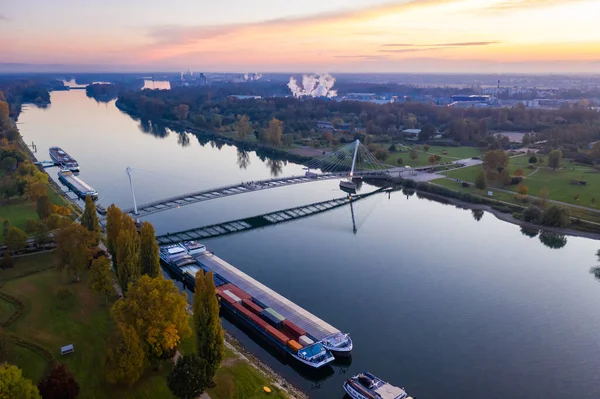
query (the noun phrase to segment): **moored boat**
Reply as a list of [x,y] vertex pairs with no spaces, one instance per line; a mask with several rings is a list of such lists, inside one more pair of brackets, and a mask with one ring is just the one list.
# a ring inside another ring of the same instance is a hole
[[349,356],[353,348],[353,343],[351,339],[349,334],[340,332],[339,332],[320,340],[324,347],[330,351],[335,355],[344,356]]
[[196,256],[207,252],[207,250],[206,246],[196,241],[186,241],[181,244],[187,251],[190,256]]
[[340,189],[345,192],[349,194],[356,194],[357,190],[356,189],[356,185],[353,181],[349,180],[341,180],[339,184]]
[[78,177],[74,175],[72,171],[60,171],[58,174],[59,181],[60,181],[75,193],[76,193],[79,198],[84,199],[89,195],[92,199],[96,200],[98,197],[98,192]]
[[52,159],[54,163],[60,166],[62,171],[79,171],[79,166],[78,162],[63,150],[59,147],[51,147],[49,150],[49,154]]
[[403,388],[396,387],[388,383],[368,372],[363,372],[348,379],[344,382],[343,387],[347,394],[354,399],[411,399]]

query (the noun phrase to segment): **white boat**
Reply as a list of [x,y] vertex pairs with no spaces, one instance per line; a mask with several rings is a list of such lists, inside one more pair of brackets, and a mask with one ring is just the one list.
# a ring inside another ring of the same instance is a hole
[[325,348],[330,351],[335,355],[350,355],[353,348],[353,343],[351,339],[349,334],[340,332],[327,337],[320,341]]
[[187,253],[192,256],[196,256],[207,252],[207,250],[206,246],[196,241],[186,241],[181,244],[186,251],[187,249]]
[[354,399],[414,399],[409,397],[403,388],[396,387],[384,381],[368,372],[364,372],[354,376],[345,381],[343,387],[347,394]]

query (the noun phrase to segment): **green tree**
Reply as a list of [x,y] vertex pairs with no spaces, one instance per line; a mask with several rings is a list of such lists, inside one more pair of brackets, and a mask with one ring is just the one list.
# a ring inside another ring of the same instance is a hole
[[533,155],[529,158],[528,162],[531,164],[536,164],[538,161],[537,157],[534,155]]
[[141,247],[140,251],[141,267],[141,274],[145,274],[151,277],[157,277],[162,275],[160,267],[159,248],[155,236],[155,231],[153,225],[147,221],[142,224],[140,232]]
[[555,170],[560,167],[560,166],[562,159],[562,151],[559,149],[555,149],[548,154],[548,166]]
[[561,234],[551,231],[542,231],[539,236],[539,241],[543,244],[548,248],[557,249],[563,248],[567,243],[567,238],[565,235]]
[[249,119],[248,115],[238,115],[238,116],[235,129],[236,129],[236,137],[240,138],[241,140],[245,140],[246,137],[252,132],[252,128],[249,123],[250,119]]
[[105,297],[106,303],[108,303],[108,297],[113,294],[114,294],[115,290],[113,286],[113,280],[110,268],[110,262],[108,258],[102,256],[92,262],[90,270],[90,285],[92,290]]
[[164,354],[174,349],[182,339],[191,335],[188,315],[186,311],[187,302],[185,294],[180,292],[172,280],[168,280],[161,277],[154,278],[144,275],[134,284],[130,284],[126,297],[119,300],[114,304],[111,311],[115,320],[120,323],[133,327],[144,344],[149,359],[160,359]]
[[195,288],[193,306],[193,318],[195,327],[196,335],[198,356],[206,361],[206,375],[211,382],[224,356],[224,335],[219,316],[219,307],[214,285],[213,272],[204,273],[202,269],[196,273]]
[[541,223],[546,226],[557,227],[567,227],[570,222],[570,213],[569,209],[558,205],[551,205],[542,212]]
[[72,223],[67,226],[62,227],[57,230],[55,234],[55,238],[57,246],[56,253],[58,258],[60,271],[66,270],[75,275],[76,281],[80,281],[80,276],[88,267],[92,257],[90,249],[94,244],[94,239],[89,231],[79,223]]
[[429,144],[425,144],[423,147],[424,151],[427,152],[429,151],[430,147],[430,145]]
[[15,158],[11,157],[4,157],[0,163],[0,165],[1,169],[7,172],[13,172],[16,168],[17,164],[17,160]]
[[96,211],[96,206],[91,196],[87,195],[85,201],[85,208],[83,213],[81,217],[81,223],[84,227],[88,229],[97,242],[99,242],[100,236],[100,227]]
[[121,225],[117,240],[117,265],[118,263],[117,274],[118,280],[123,292],[126,292],[130,283],[137,281],[141,275],[140,252],[140,237],[137,231],[134,220],[128,215],[123,215],[121,219]]
[[11,399],[15,398],[22,399],[41,399],[37,387],[34,386],[31,381],[23,377],[21,370],[15,366],[7,363],[0,364],[0,398],[5,399]]
[[52,213],[51,210],[51,203],[48,196],[47,195],[39,197],[36,201],[36,211],[38,215],[41,220],[45,220]]
[[509,157],[503,150],[499,149],[497,150],[488,151],[483,158],[483,168],[485,172],[487,182],[497,181],[503,184],[508,184],[510,181],[510,176],[508,172]]
[[38,389],[43,399],[76,399],[79,393],[80,389],[79,385],[72,374],[64,364],[57,364],[50,370],[38,384]]
[[194,399],[199,397],[207,386],[210,381],[206,374],[206,361],[198,356],[193,354],[187,354],[180,357],[168,377],[167,383],[170,390],[174,396],[180,399]]
[[419,134],[419,140],[422,141],[427,141],[434,137],[434,134],[435,136],[437,130],[435,126],[434,125],[430,123],[426,123],[422,128]]
[[483,170],[479,172],[474,183],[475,187],[480,190],[482,190],[486,188],[487,187],[487,183],[485,174]]
[[542,210],[536,206],[529,206],[523,213],[523,219],[524,221],[536,224],[540,222],[541,220],[542,214]]
[[134,384],[143,374],[146,364],[146,357],[143,344],[134,328],[126,324],[118,323],[108,344],[104,370],[107,381],[112,384],[116,384],[120,383],[130,385]]
[[409,155],[411,160],[417,160],[419,156],[418,152],[414,149],[411,149]]
[[399,165],[403,165],[404,163],[403,158],[398,158],[397,160],[397,164]]
[[24,231],[14,226],[11,226],[7,233],[4,237],[4,242],[10,252],[14,252],[22,250],[26,248],[27,244],[27,240],[28,236]]
[[117,240],[121,226],[121,220],[123,215],[120,209],[113,204],[112,204],[107,208],[106,221],[106,225],[107,249],[111,255],[114,267],[118,273],[117,250]]

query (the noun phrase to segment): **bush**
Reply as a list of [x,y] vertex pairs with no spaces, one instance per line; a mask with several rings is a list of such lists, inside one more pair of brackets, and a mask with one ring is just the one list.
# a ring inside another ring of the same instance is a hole
[[492,209],[494,209],[502,213],[511,213],[511,208],[507,206],[501,205],[492,205]]
[[542,214],[542,210],[536,206],[529,206],[523,213],[523,219],[524,221],[537,224],[541,221]]
[[484,171],[480,171],[476,178],[475,183],[475,187],[478,189],[482,190],[486,188],[487,184],[485,175]]
[[466,188],[470,187],[470,184],[467,182],[462,182],[462,187]]
[[513,176],[510,181],[510,185],[517,185],[521,183],[523,181],[523,177],[519,176]]
[[537,156],[533,155],[529,158],[529,161],[527,161],[531,164],[534,164],[538,162]]
[[569,225],[570,221],[570,213],[569,209],[556,205],[552,205],[546,209],[542,213],[541,220],[541,224],[546,226],[557,227],[565,227]]

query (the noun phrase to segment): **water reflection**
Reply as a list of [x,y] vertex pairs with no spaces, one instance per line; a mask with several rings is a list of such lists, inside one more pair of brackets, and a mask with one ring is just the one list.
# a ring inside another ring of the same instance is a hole
[[480,221],[483,217],[484,215],[484,211],[480,210],[473,209],[471,212],[473,217],[476,221]]
[[287,164],[288,163],[281,160],[270,159],[266,159],[266,164],[270,170],[271,175],[274,177],[278,177],[282,174],[283,168],[283,166]]
[[539,236],[540,241],[546,246],[553,249],[559,249],[564,247],[567,243],[567,238],[565,235],[550,231],[542,231]]
[[407,199],[415,194],[415,190],[411,189],[409,189],[403,188],[402,190],[403,194],[405,194]]
[[151,121],[151,120],[141,118],[139,122],[138,127],[141,132],[155,136],[155,137],[164,138],[168,137],[169,133],[165,126]]
[[237,164],[240,169],[247,169],[250,163],[250,155],[248,151],[241,149],[237,148]]
[[593,274],[596,279],[600,281],[600,265],[596,266],[595,266],[590,269],[590,273]]
[[521,231],[522,234],[531,238],[535,238],[539,233],[539,229],[525,227],[521,227],[520,231]]
[[182,147],[187,147],[190,145],[190,141],[189,136],[187,132],[178,132],[178,138],[177,143]]

